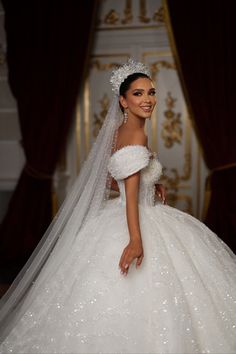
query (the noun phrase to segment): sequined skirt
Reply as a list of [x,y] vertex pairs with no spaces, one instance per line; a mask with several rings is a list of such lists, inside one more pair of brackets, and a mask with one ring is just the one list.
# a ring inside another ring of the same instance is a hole
[[129,239],[125,209],[120,203],[115,200],[109,202],[99,215],[87,224],[80,232],[77,239],[70,252],[62,260],[60,267],[37,288],[37,292],[32,291],[26,302],[26,309],[9,335],[0,346],[1,353],[119,353],[182,353],[236,353],[236,266],[235,257],[225,244],[203,224],[191,216],[171,207],[159,204],[153,207],[140,206],[140,223],[144,248],[144,260],[139,270],[132,265],[126,277],[121,274],[118,265],[121,254]]

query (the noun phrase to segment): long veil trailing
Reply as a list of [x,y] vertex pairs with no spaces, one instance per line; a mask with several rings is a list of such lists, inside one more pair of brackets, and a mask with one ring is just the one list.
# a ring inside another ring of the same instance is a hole
[[28,261],[13,283],[11,287],[3,297],[0,302],[0,340],[2,341],[9,332],[21,315],[27,309],[27,303],[24,302],[26,296],[33,297],[37,292],[38,287],[53,273],[73,245],[75,239],[79,237],[79,232],[86,222],[95,216],[103,204],[104,199],[106,199],[106,191],[109,187],[107,183],[108,172],[107,169],[109,159],[111,155],[116,132],[122,121],[122,117],[119,105],[118,95],[114,95],[114,97],[102,127],[85,163],[84,164],[78,177],[74,184],[72,189],[38,245]]

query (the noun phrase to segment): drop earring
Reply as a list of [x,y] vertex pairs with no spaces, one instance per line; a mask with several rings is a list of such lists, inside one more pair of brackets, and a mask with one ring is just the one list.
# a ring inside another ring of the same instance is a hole
[[128,119],[128,113],[125,109],[123,116],[124,114],[124,121],[123,121],[125,125],[127,123]]

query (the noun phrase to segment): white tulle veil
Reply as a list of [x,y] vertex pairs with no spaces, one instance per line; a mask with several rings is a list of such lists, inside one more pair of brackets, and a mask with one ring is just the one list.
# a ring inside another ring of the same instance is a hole
[[139,72],[149,75],[148,69],[141,63],[130,60],[128,62],[113,72],[111,79],[112,86],[115,93],[109,110],[99,133],[84,164],[78,177],[74,184],[72,189],[38,245],[28,261],[0,302],[0,342],[4,339],[22,314],[26,311],[28,302],[25,302],[26,297],[33,297],[37,292],[38,287],[57,269],[64,257],[73,246],[74,241],[80,236],[79,231],[84,227],[85,223],[95,216],[103,206],[104,201],[107,197],[107,190],[109,190],[109,178],[107,166],[114,147],[116,132],[123,120],[119,104],[119,88],[121,83],[132,73]]

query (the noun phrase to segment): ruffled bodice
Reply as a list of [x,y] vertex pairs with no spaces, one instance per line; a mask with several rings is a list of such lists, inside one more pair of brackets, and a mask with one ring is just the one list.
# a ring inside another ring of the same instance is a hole
[[126,200],[125,195],[125,188],[124,179],[130,176],[139,171],[141,172],[140,178],[139,199],[139,203],[143,205],[154,205],[155,199],[155,185],[158,181],[161,175],[162,171],[162,167],[156,156],[156,154],[149,151],[145,146],[139,145],[130,145],[124,147],[117,151],[111,156],[109,164],[108,169],[112,176],[117,182],[119,187],[120,193],[120,199],[123,204]]

